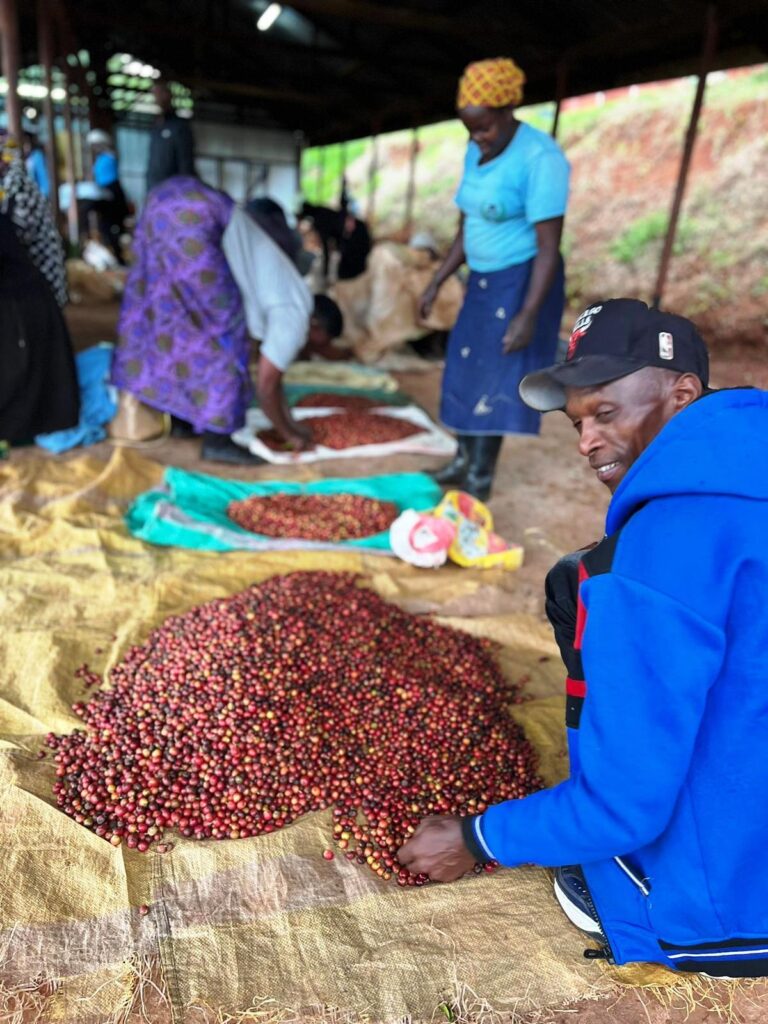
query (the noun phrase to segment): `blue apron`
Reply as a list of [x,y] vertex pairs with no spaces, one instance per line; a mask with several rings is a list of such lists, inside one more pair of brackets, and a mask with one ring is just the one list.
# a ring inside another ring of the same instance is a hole
[[525,349],[505,355],[502,349],[502,340],[509,322],[522,306],[526,296],[534,259],[524,263],[489,273],[471,272],[465,300],[456,323],[449,337],[442,388],[440,418],[445,425],[458,433],[476,435],[539,434],[540,414],[526,406],[519,397],[518,385],[524,375],[554,363],[565,300],[564,269],[561,261],[554,281],[538,314],[533,339]]

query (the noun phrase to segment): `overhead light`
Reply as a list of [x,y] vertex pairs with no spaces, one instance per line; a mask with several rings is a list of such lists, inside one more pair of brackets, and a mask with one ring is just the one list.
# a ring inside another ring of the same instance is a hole
[[261,31],[267,31],[273,25],[280,15],[282,11],[282,6],[278,3],[270,3],[257,20],[257,29]]

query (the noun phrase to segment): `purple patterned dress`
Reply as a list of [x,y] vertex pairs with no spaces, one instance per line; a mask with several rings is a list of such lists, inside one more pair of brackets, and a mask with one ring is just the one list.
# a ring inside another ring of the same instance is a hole
[[229,433],[242,426],[252,394],[248,365],[250,343],[247,332],[241,296],[222,250],[222,237],[230,219],[234,201],[192,177],[172,177],[155,188],[149,196],[134,237],[135,263],[128,278],[120,316],[112,379],[117,386],[131,392],[145,404],[190,422],[196,430]]

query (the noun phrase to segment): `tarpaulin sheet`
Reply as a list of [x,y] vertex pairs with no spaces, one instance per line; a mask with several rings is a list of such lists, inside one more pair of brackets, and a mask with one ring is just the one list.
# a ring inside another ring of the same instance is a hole
[[[441,1008],[471,997],[484,1020],[489,1006],[505,1014],[558,1006],[614,987],[606,970],[581,958],[585,942],[556,908],[548,872],[531,867],[469,877],[454,884],[405,889],[381,881],[344,858],[324,861],[330,813],[315,813],[270,836],[234,841],[196,841],[177,838],[172,853],[158,854],[113,847],[57,810],[52,795],[53,765],[36,757],[47,731],[66,732],[80,725],[70,706],[84,695],[75,671],[83,662],[104,673],[168,616],[279,573],[305,569],[358,571],[381,596],[420,611],[452,610],[439,621],[500,641],[502,669],[512,678],[531,676],[526,690],[532,699],[512,709],[541,755],[541,774],[552,783],[565,769],[561,668],[546,624],[526,615],[477,616],[478,595],[515,584],[503,572],[451,569],[427,572],[353,552],[215,553],[152,547],[130,536],[121,519],[134,495],[161,480],[161,469],[130,451],[117,450],[108,465],[88,456],[50,461],[43,456],[0,469],[0,662],[3,666],[0,729],[0,1009],[31,1008],[23,1019],[95,1024],[126,1019],[127,1007],[138,1008],[134,1019],[190,1024],[224,1019],[295,1021],[301,1012],[330,1021],[432,1020]],[[476,614],[462,618],[463,603]]]
[[[246,424],[232,435],[233,440],[270,463],[284,465],[313,463],[318,461],[344,459],[358,457],[373,458],[399,454],[421,454],[451,457],[456,451],[456,440],[432,420],[426,411],[415,405],[375,408],[367,411],[408,422],[419,428],[418,432],[397,440],[353,446],[341,449],[328,448],[319,444],[305,451],[275,451],[262,441],[259,436],[260,432],[270,429],[271,423],[260,408],[252,408],[247,411]],[[330,415],[334,410],[293,407],[293,416],[298,421],[312,417]]]
[[442,491],[432,478],[422,473],[404,473],[355,478],[330,478],[304,483],[277,481],[251,483],[224,479],[171,467],[165,471],[162,486],[142,493],[133,502],[126,515],[126,524],[133,535],[151,543],[217,551],[246,550],[287,550],[299,548],[315,550],[341,550],[359,548],[391,554],[388,530],[360,539],[333,543],[313,542],[290,538],[272,538],[244,529],[227,516],[227,505],[232,501],[278,494],[301,495],[330,495],[347,493],[394,503],[399,512],[411,508],[421,511],[433,508],[440,500]]

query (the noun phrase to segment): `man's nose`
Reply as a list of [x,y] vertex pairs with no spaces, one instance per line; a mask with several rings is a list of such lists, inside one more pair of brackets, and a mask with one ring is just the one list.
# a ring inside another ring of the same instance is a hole
[[579,451],[582,456],[587,457],[601,445],[601,439],[596,424],[582,421],[582,426],[579,441]]

